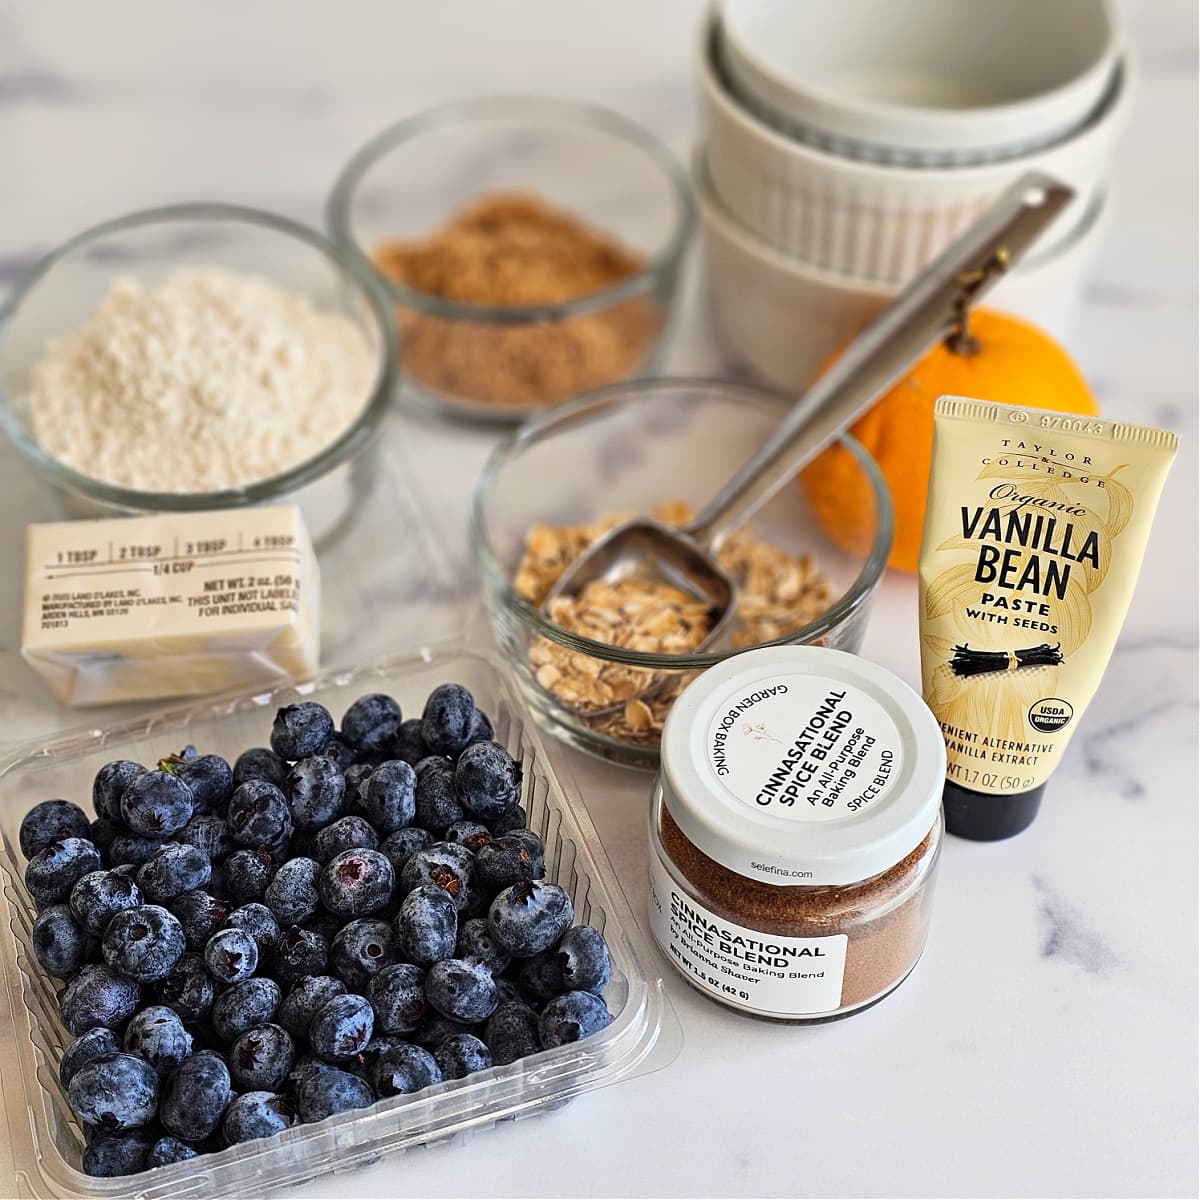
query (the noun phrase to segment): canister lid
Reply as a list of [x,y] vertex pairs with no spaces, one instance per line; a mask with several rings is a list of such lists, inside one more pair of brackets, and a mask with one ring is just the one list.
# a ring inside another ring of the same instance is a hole
[[945,743],[937,722],[918,694],[885,668],[850,653],[819,647],[782,646],[761,648],[733,656],[695,679],[674,703],[664,729],[661,750],[661,780],[664,804],[685,836],[712,859],[747,878],[782,886],[846,885],[890,870],[922,842],[937,818],[946,770]]

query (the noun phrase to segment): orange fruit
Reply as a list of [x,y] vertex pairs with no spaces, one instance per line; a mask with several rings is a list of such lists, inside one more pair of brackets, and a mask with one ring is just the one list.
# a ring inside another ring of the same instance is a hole
[[[849,430],[878,462],[894,502],[896,530],[889,565],[912,573],[917,570],[932,450],[934,403],[943,394],[1093,416],[1099,411],[1086,381],[1066,351],[1046,333],[1019,318],[986,309],[970,311],[968,348],[949,341],[936,346]],[[835,443],[801,473],[801,483],[821,524],[837,543],[855,552],[865,553],[875,532],[876,512],[869,486],[851,453]]]

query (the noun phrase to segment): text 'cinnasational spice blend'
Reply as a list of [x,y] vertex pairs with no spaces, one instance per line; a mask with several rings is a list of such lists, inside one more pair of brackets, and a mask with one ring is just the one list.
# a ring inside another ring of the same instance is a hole
[[799,1022],[828,1020],[858,1011],[891,992],[911,971],[926,944],[942,833],[940,802],[946,752],[936,722],[917,694],[879,665],[840,651],[810,646],[772,646],[735,656],[699,676],[677,699],[665,726],[650,819],[650,923],[655,939],[685,981],[724,1005],[762,1017]]

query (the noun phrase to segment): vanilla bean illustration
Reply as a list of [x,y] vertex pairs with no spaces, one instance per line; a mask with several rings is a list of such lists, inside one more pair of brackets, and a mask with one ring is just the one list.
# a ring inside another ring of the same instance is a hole
[[973,650],[966,645],[955,645],[950,664],[955,676],[966,677],[993,672],[1001,672],[1036,666],[1056,666],[1062,663],[1061,643],[1052,645],[1045,643],[1040,645],[1011,651],[995,651]]

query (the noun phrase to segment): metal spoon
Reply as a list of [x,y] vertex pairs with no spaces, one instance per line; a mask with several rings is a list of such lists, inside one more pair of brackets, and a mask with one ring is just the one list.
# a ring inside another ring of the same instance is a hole
[[999,275],[1018,259],[1074,197],[1072,189],[1043,174],[1032,171],[1022,176],[895,298],[856,339],[831,368],[796,402],[774,433],[686,527],[677,528],[640,516],[614,527],[580,554],[562,573],[542,603],[545,613],[559,597],[579,595],[590,583],[602,579],[612,583],[633,577],[649,584],[669,584],[707,604],[714,614],[711,629],[694,653],[717,647],[728,633],[736,610],[736,587],[716,556],[724,541],[868,408],[935,344],[963,327],[968,304],[989,289]]

